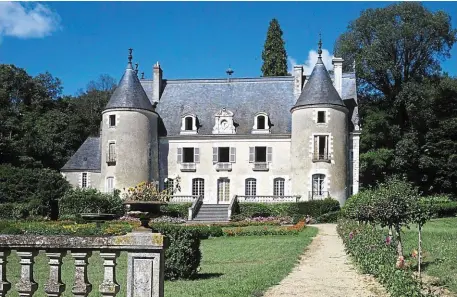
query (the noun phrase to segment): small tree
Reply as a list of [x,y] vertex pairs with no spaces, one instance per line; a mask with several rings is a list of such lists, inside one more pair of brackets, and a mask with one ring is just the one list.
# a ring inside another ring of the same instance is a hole
[[396,233],[398,257],[403,256],[403,250],[401,236],[401,228],[410,224],[414,219],[416,211],[419,207],[419,195],[418,190],[406,181],[394,176],[394,177],[389,178],[385,184],[380,184],[375,192],[376,198],[374,202],[374,220],[383,227],[389,227],[390,231],[393,227]]
[[283,33],[277,20],[278,19],[273,18],[270,22],[269,28],[267,34],[267,36],[262,53],[263,64],[261,69],[264,76],[288,76],[287,67],[287,55],[284,44],[285,45],[284,41],[282,37]]

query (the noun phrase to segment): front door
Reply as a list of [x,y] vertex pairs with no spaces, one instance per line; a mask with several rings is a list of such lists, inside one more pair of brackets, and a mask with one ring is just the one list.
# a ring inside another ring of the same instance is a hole
[[218,184],[218,203],[223,204],[228,204],[230,201],[230,180],[227,178],[221,178],[217,180]]

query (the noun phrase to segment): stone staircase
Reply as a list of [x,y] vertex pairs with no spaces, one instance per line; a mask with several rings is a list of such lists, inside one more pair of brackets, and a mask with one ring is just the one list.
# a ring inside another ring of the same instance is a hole
[[197,214],[192,221],[193,222],[228,222],[228,205],[226,204],[202,204]]

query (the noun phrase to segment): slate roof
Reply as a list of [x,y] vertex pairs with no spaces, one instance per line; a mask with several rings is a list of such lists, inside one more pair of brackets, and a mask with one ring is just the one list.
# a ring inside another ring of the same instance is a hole
[[61,171],[77,171],[81,170],[100,171],[101,169],[101,160],[100,141],[100,137],[88,137],[85,141],[75,153],[67,162],[62,168]]
[[117,87],[106,106],[105,109],[120,108],[133,108],[138,109],[153,110],[153,107],[140,82],[135,71],[132,67],[132,64],[129,62],[123,76],[120,81]]
[[198,131],[199,135],[211,135],[215,120],[214,115],[224,107],[234,113],[233,119],[236,126],[237,134],[250,134],[254,125],[254,116],[259,112],[266,112],[269,116],[272,125],[271,134],[278,134],[291,133],[291,119],[290,108],[294,105],[293,82],[293,77],[267,77],[269,78],[236,79],[188,80],[166,80],[164,90],[156,110],[162,119],[166,128],[167,136],[179,135],[181,126],[181,116],[185,113],[190,111],[197,116],[200,127]]
[[308,105],[325,104],[344,106],[345,105],[334,86],[331,78],[327,70],[320,57],[319,57],[317,62],[313,70],[309,79],[305,85],[294,107],[304,106]]

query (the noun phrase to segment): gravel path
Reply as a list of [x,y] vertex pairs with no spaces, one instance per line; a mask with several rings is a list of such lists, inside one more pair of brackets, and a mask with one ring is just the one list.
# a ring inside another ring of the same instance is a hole
[[337,233],[335,224],[325,224],[321,225],[315,225],[320,231],[303,255],[298,266],[296,266],[290,274],[277,285],[271,288],[265,293],[264,297],[287,297],[291,296],[310,297],[380,297],[388,296],[380,284],[375,281],[373,277],[359,274],[354,268],[344,250],[343,244]]

